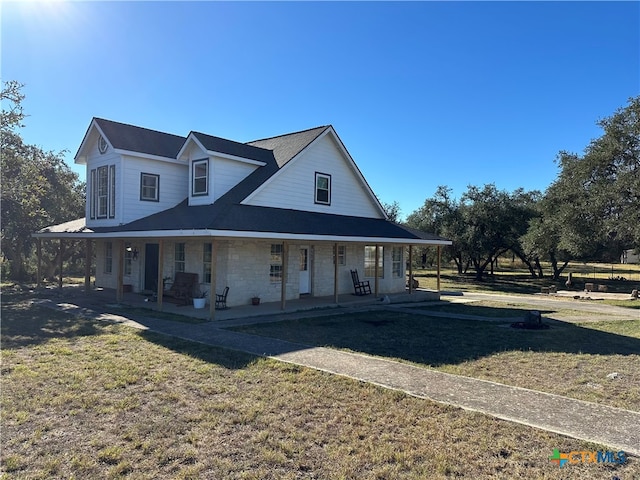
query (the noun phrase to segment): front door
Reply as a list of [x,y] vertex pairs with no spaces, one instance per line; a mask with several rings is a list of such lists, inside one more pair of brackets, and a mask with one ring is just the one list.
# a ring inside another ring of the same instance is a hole
[[309,247],[300,247],[299,284],[299,294],[310,294],[310,281],[309,258]]
[[155,292],[157,293],[158,269],[158,264],[159,244],[155,243],[147,243],[145,246],[145,262],[144,285],[144,289]]

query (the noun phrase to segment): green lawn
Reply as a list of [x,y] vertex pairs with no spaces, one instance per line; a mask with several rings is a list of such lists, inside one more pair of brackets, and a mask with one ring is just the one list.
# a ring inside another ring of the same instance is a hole
[[[2,478],[31,479],[70,478],[120,478],[339,479],[440,479],[457,477],[527,479],[531,478],[556,479],[561,473],[585,479],[640,476],[640,464],[633,458],[624,466],[572,465],[561,471],[548,460],[555,448],[565,452],[606,448],[554,434],[419,399],[371,385],[304,368],[130,329],[124,326],[71,317],[14,299],[2,302]],[[367,323],[372,317],[352,321],[380,333],[386,326]]]

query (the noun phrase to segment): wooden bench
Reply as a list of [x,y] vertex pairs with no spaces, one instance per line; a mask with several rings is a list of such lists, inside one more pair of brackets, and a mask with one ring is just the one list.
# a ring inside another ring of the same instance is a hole
[[351,270],[351,275],[354,288],[354,294],[359,296],[363,295],[367,295],[372,293],[369,281],[360,281],[357,270]]
[[171,287],[163,292],[163,296],[172,298],[184,305],[189,305],[192,301],[194,289],[198,286],[198,274],[194,273],[181,272],[177,272]]

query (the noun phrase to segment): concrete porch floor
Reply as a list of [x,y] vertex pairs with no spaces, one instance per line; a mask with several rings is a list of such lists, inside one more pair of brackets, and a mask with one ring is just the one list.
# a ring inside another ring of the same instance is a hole
[[[382,305],[384,297],[388,296],[390,304],[399,303],[434,301],[440,300],[440,292],[419,289],[410,294],[407,289],[404,293],[388,294],[381,294],[377,298],[373,295],[361,296],[356,296],[352,294],[343,294],[338,296],[338,303],[334,302],[334,296],[315,297],[306,295],[298,299],[288,300],[283,311],[280,302],[264,302],[257,306],[249,305],[234,306],[224,310],[216,310],[215,315],[216,321],[291,313],[311,310],[328,309],[336,309],[348,307],[364,307],[378,305]],[[169,302],[164,299],[162,306],[163,312],[203,319],[209,319],[209,304],[203,309],[195,309],[193,305],[181,306]],[[91,303],[116,304],[116,292],[112,289],[93,289],[88,295],[83,291],[69,292],[69,288],[64,288],[60,295],[72,294],[68,296],[86,295]],[[124,293],[121,305],[156,310],[157,306],[155,299],[136,293]]]

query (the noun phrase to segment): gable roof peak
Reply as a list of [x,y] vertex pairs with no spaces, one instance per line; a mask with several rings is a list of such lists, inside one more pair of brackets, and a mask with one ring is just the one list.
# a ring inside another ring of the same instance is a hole
[[280,138],[290,136],[304,134],[311,132],[318,131],[323,131],[329,128],[333,128],[332,125],[325,125],[309,128],[304,130],[287,133],[255,140],[245,143],[252,144],[260,142],[263,142]]
[[96,125],[105,136],[114,149],[148,154],[168,158],[175,158],[178,152],[184,143],[185,137],[155,130],[96,117],[94,117],[92,123]]

